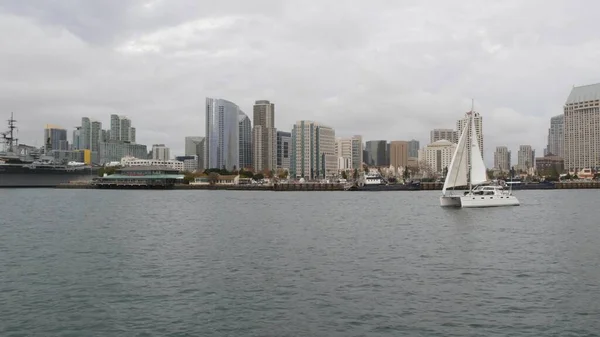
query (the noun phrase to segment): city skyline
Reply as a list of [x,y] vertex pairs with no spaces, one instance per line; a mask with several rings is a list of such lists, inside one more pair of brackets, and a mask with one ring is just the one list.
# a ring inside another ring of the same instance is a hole
[[[388,148],[391,141],[396,141],[400,139],[404,140],[410,143],[416,141],[421,144],[419,148],[420,149],[427,145],[432,144],[431,140],[434,132],[444,131],[444,132],[453,130],[457,133],[456,128],[452,129],[439,125],[428,131],[423,135],[415,137],[413,138],[425,139],[425,141],[412,139],[407,141],[408,137],[397,136],[391,139],[390,138],[386,139],[381,138],[371,139],[365,137],[361,135],[362,141],[365,146],[367,142],[382,141],[386,141]],[[191,136],[185,136],[183,137],[178,137],[173,144],[167,144],[172,150],[173,155],[184,155],[186,151],[185,150],[186,138]],[[541,156],[547,152],[548,144],[548,128],[551,124],[551,119],[554,120],[557,116],[553,116],[548,118],[545,124],[540,126],[540,128],[545,130],[546,133],[544,143],[537,148],[532,145],[533,149],[539,150]],[[505,146],[506,142],[501,144],[491,144],[493,149],[484,148],[484,160],[487,166],[490,168],[494,167],[494,159],[493,161],[496,146]],[[79,126],[75,126],[71,128],[61,128],[67,130],[67,139],[70,146],[73,144],[75,139],[72,137],[77,131],[83,127]],[[105,129],[102,130],[110,133],[114,117],[115,116],[123,118],[131,125],[131,120],[127,117],[115,114],[109,114],[109,119]],[[347,139],[353,137],[347,132],[343,132],[345,131],[336,129],[336,136],[338,133]],[[526,139],[525,141],[517,142],[515,146],[508,146],[509,150],[517,150],[522,144],[527,142]],[[134,132],[129,134],[129,139],[133,138],[135,143],[137,131],[135,127],[129,127]],[[242,111],[241,113],[248,119],[253,127],[254,125],[252,119]],[[85,117],[94,122],[102,124],[102,122],[92,118]],[[136,142],[140,144],[151,144],[157,142],[151,140],[146,143]],[[38,141],[31,143],[26,143],[28,145],[34,145],[40,146]],[[280,128],[284,130],[291,130],[293,124],[286,128]],[[437,140],[446,139],[443,137],[435,136]],[[204,123],[201,127],[206,132],[206,127]],[[482,128],[484,131],[484,135],[486,127],[484,122]],[[454,141],[456,142],[458,135],[455,135]],[[457,119],[464,119],[464,117],[457,117]],[[274,145],[274,151],[276,151],[276,144]],[[275,127],[275,133],[279,129]],[[197,137],[207,137],[203,135]],[[238,105],[238,109],[242,110]],[[485,137],[486,141],[487,144],[487,137]],[[481,116],[485,118],[485,115]],[[201,131],[196,133],[202,133]],[[479,137],[482,137],[481,133]],[[275,143],[276,143],[276,136],[275,138]],[[533,144],[535,142],[529,142]],[[133,137],[131,137],[132,133]],[[222,99],[228,101],[228,100]]]
[[[546,144],[548,119],[559,114],[572,86],[599,82],[599,68],[594,55],[597,37],[589,28],[595,23],[593,14],[600,4],[587,3],[584,12],[565,11],[574,4],[564,1],[495,3],[485,6],[468,1],[455,4],[439,1],[409,4],[388,2],[375,6],[360,2],[348,7],[332,1],[309,2],[305,7],[294,3],[256,3],[232,2],[204,7],[193,1],[178,0],[145,4],[117,2],[83,3],[71,7],[59,2],[44,2],[32,8],[11,0],[1,4],[2,40],[13,48],[0,56],[4,67],[2,103],[5,119],[14,111],[20,126],[20,142],[42,146],[40,129],[48,122],[68,128],[77,126],[79,116],[105,120],[106,114],[123,113],[136,122],[138,144],[166,143],[174,153],[183,153],[183,144],[178,135],[199,135],[198,125],[204,125],[204,115],[198,112],[204,97],[226,97],[248,112],[256,99],[265,98],[278,103],[276,129],[289,130],[297,119],[316,120],[336,128],[338,136],[362,135],[364,139],[416,139],[426,146],[428,130],[453,126],[455,116],[470,109],[471,98],[475,98],[475,110],[484,115],[486,142],[484,157],[490,166],[495,145],[505,145],[515,151],[519,144],[530,144],[541,153]],[[435,18],[436,25],[427,24],[427,18]],[[106,22],[101,28],[92,22]],[[467,15],[471,20],[456,20]],[[67,18],[82,18],[75,23]],[[309,28],[302,22],[313,22]]]
[[[136,131],[128,117],[123,115],[111,114],[110,118],[109,129],[102,129],[102,122],[95,120],[91,120],[87,117],[82,118],[81,126],[76,126],[72,132],[71,143],[67,137],[67,148],[71,149],[86,148],[85,139],[90,131],[86,131],[88,124],[96,125],[96,137],[92,134],[91,138],[97,145],[103,139],[110,141],[130,142],[135,145]],[[254,153],[259,153],[254,140],[252,121],[235,103],[222,99],[214,99],[206,97],[207,101],[216,100],[234,105],[238,111],[238,155],[236,159],[240,167],[256,169]],[[365,149],[363,153],[363,162],[368,165],[381,167],[391,164],[391,144],[395,140],[367,140],[362,144],[363,136],[352,136],[352,142],[360,142]],[[550,127],[548,131],[546,146],[541,150],[542,154],[538,158],[551,154],[550,148],[562,148],[564,144],[564,115],[558,115],[550,118]],[[440,140],[451,139],[455,143],[469,113],[468,111],[465,116],[456,120],[456,129],[436,128],[430,131],[429,143],[425,143],[425,147]],[[260,124],[274,125],[274,105],[267,100],[256,100],[253,108],[255,120],[258,118]],[[597,110],[597,100],[600,96],[600,84],[592,84],[573,88],[564,107],[565,111],[575,92],[584,99],[592,99],[593,106]],[[273,142],[272,146],[273,162],[273,169],[278,168],[278,143],[277,130],[273,128]],[[424,147],[419,147],[419,141],[414,140],[407,141],[408,151],[407,158],[418,159],[414,154]],[[380,142],[383,153],[378,154],[379,158],[375,163],[371,158],[373,150],[368,150],[369,143]],[[204,167],[206,143],[202,143],[202,149],[196,148],[198,167]],[[486,167],[494,169],[498,169],[497,148],[506,146],[498,145],[492,157],[487,160]],[[477,129],[483,130],[482,116],[474,110]],[[189,138],[205,138],[200,136],[186,136],[184,140],[186,156],[189,151]],[[352,164],[346,164],[341,160],[338,166],[346,168],[356,166],[357,158],[355,153]],[[59,126],[47,124],[45,128],[46,134],[50,125],[55,129],[66,130]],[[480,148],[483,148],[483,134],[479,132],[479,137]],[[525,171],[522,164],[517,164],[518,169]],[[204,128],[207,133],[210,127],[205,124]],[[174,151],[172,158],[176,155],[183,155]],[[532,150],[534,154],[536,149],[528,145]],[[337,137],[335,141],[335,149],[337,149]],[[535,155],[531,161],[535,164]],[[257,169],[261,172],[265,167]],[[522,149],[521,143],[518,148]],[[92,143],[92,148],[96,147]]]
[[[87,117],[82,117],[82,126],[77,126],[72,130],[73,138],[69,139],[62,135],[60,140],[67,143],[60,148],[71,149],[86,148],[85,142],[86,124],[97,124],[95,141],[100,142],[104,139],[108,141],[123,141],[135,144],[135,129],[131,125],[131,120],[122,115],[110,114],[110,130],[102,129],[102,122],[95,120],[91,120]],[[335,137],[335,154],[339,157],[347,157],[347,154],[339,155],[338,140],[352,141],[353,146],[356,141],[364,147],[364,151],[358,151],[364,154],[363,162],[370,166],[382,166],[391,165],[391,145],[395,142],[406,143],[407,149],[406,158],[418,159],[411,154],[411,145],[420,150],[418,141],[414,140],[407,141],[389,140],[366,140],[363,144],[363,139],[359,134],[349,138]],[[237,159],[241,167],[253,168],[253,155],[252,132],[252,123],[250,119],[235,103],[222,99],[207,98],[207,115],[211,100],[219,103],[217,105],[231,105],[237,109],[239,126],[238,141],[239,156]],[[531,163],[535,164],[535,159],[551,153],[548,148],[563,146],[559,144],[564,141],[564,136],[562,131],[563,115],[551,117],[547,146],[543,149],[543,155],[535,156],[536,149],[527,144],[533,154]],[[199,140],[205,140],[204,136],[186,136],[184,140],[185,146],[185,155],[191,155],[187,152],[193,151],[198,155],[199,167],[203,167],[203,162],[206,158],[197,151],[204,152],[205,148],[199,150],[195,143]],[[430,142],[424,146],[430,145],[446,138],[453,139],[456,144],[458,131],[451,129],[443,129],[437,128],[430,131]],[[600,84],[596,84],[573,88],[576,93],[580,90],[586,90],[586,97],[591,99],[600,98],[600,89]],[[281,150],[278,146],[278,137],[276,136],[273,143],[274,168],[278,168],[278,154]],[[493,165],[485,165],[490,169],[499,169],[497,156],[499,148],[507,148],[506,146],[498,145],[493,155]],[[44,129],[47,135],[49,129],[63,131],[68,134],[68,130],[56,125],[47,124]],[[273,120],[274,112],[273,104],[266,100],[257,100],[255,104],[255,110],[258,103],[271,105],[270,119]],[[457,120],[456,128],[460,130],[464,125],[466,116]],[[482,129],[481,117],[478,112],[475,112],[477,128]],[[514,162],[510,165],[525,171],[523,163]],[[347,165],[356,167],[356,154],[352,154],[353,163]],[[120,130],[124,120],[129,130]],[[479,143],[483,145],[483,135],[479,132]],[[378,143],[377,149],[370,149],[370,144]],[[113,138],[113,134],[117,134],[126,139]],[[372,160],[373,152],[377,152],[377,160]],[[181,156],[181,153],[172,153],[171,160],[177,155]],[[597,99],[593,103],[593,108],[598,106]],[[518,148],[520,153],[524,145],[520,144]],[[205,130],[209,130],[209,125],[205,125]],[[195,150],[188,149],[192,144]],[[509,157],[508,161],[510,162],[510,149],[508,149]],[[345,168],[346,164],[339,163]],[[571,92],[569,99],[573,96]],[[268,118],[264,116],[258,118]],[[54,140],[50,144],[55,144]]]
[[[241,168],[251,168],[258,171],[271,170],[290,167],[281,167],[281,141],[274,127],[274,104],[267,100],[256,100],[254,107],[254,119],[258,121],[258,127],[273,130],[271,139],[262,140],[259,134],[258,139],[250,119],[235,103],[222,99],[206,98],[206,113],[208,121],[215,120],[205,125],[207,135],[213,130],[218,130],[218,139],[200,144],[197,140],[205,138],[200,136],[186,136],[184,140],[186,157],[193,151],[197,161],[197,167],[205,168],[204,161],[212,148],[225,149],[232,162],[237,161],[230,169]],[[573,88],[564,106],[565,114],[551,117],[546,147],[542,150],[544,156],[536,157],[534,148],[530,145],[519,145],[516,167],[519,171],[527,172],[535,166],[536,159],[556,153],[560,154],[565,142],[565,133],[571,142],[565,156],[584,156],[588,162],[585,166],[574,166],[567,161],[565,168],[579,170],[587,167],[598,168],[597,161],[598,155],[595,151],[598,137],[594,132],[598,130],[596,125],[600,125],[600,84],[592,84]],[[72,131],[73,136],[70,144],[67,137],[67,130],[54,124],[47,124],[44,129],[45,144],[53,150],[66,151],[99,147],[98,153],[92,155],[93,161],[102,163],[119,159],[112,158],[122,151],[128,153],[138,151],[124,145],[129,144],[135,146],[135,130],[129,118],[123,115],[110,114],[110,130],[102,129],[102,122],[82,117],[81,124]],[[364,151],[359,150],[363,145],[361,135],[356,135],[351,138],[334,137],[332,141],[332,149],[327,155],[336,156],[337,164],[339,170],[357,167],[357,162],[379,167],[390,166],[399,166],[396,158],[403,157],[401,162],[405,164],[420,158],[412,156],[412,151],[419,148],[418,141],[369,140],[364,143]],[[430,145],[448,139],[455,144],[457,136],[466,125],[469,115],[473,112],[477,131],[482,129],[482,116],[475,111],[465,113],[465,117],[457,120],[455,129],[435,129],[430,131]],[[506,163],[510,162],[510,152],[506,146],[497,146],[493,158],[493,165],[485,165],[489,168],[506,171]],[[267,165],[271,161],[272,168],[258,167],[255,155],[261,153],[264,146],[271,151],[271,158],[266,160]],[[233,147],[227,151],[224,140],[234,137],[237,131],[238,154]],[[405,149],[400,152],[391,148],[394,143],[405,143]],[[234,115],[237,110],[238,131],[233,128],[233,119],[226,116]],[[478,144],[483,148],[484,138],[480,130]],[[565,132],[564,123],[565,115],[571,123]],[[122,149],[117,149],[115,143],[123,143]],[[328,170],[332,170],[332,157],[330,157]],[[362,161],[357,157],[357,153],[362,153]],[[524,147],[529,149],[523,155]],[[273,143],[261,145],[265,141]],[[92,145],[86,144],[88,138]],[[513,168],[514,163],[508,165]],[[346,145],[342,146],[342,140]]]

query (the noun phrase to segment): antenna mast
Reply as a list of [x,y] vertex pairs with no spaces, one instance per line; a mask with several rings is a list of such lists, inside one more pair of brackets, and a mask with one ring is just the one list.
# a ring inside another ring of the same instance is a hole
[[2,137],[7,145],[7,152],[14,152],[14,148],[17,144],[18,140],[14,136],[14,130],[18,129],[17,128],[16,125],[16,121],[13,116],[14,116],[12,112],[11,111],[11,116],[9,120],[8,121],[9,130],[5,132],[1,133]]

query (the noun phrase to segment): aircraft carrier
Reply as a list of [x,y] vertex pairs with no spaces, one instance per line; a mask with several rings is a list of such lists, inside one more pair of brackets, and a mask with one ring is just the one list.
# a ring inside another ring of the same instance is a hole
[[0,147],[0,188],[26,188],[55,187],[61,184],[73,181],[90,180],[97,175],[98,168],[78,162],[57,162],[52,154],[42,154],[39,150],[27,145],[18,144],[18,140],[15,136],[16,125],[16,121],[11,113],[11,117],[8,121],[8,131],[0,133],[0,141],[4,147]]

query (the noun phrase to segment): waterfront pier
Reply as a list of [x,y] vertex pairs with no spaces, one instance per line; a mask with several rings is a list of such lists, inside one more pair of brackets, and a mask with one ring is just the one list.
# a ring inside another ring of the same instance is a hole
[[118,169],[115,174],[102,177],[94,178],[91,183],[92,188],[107,189],[172,189],[175,185],[183,182],[184,176],[179,174],[177,170],[164,167],[141,166],[129,167]]
[[[162,167],[132,167],[122,169],[113,175],[95,178],[91,181],[75,181],[57,186],[57,188],[74,189],[166,189],[189,190],[225,190],[248,191],[274,191],[278,192],[291,191],[344,191],[344,184],[332,183],[290,183],[258,184],[248,183],[238,184],[231,182],[224,183],[188,184],[184,183],[183,176],[175,171]],[[579,189],[600,189],[600,181],[585,181],[568,181],[548,183],[525,183],[513,187],[513,191],[532,190]],[[390,188],[389,191],[426,191],[441,190],[444,184],[437,182],[422,182],[416,188],[404,189]]]

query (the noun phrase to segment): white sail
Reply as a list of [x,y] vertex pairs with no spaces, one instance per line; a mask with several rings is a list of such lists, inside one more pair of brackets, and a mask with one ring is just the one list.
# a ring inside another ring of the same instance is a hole
[[445,195],[446,189],[458,186],[466,186],[468,183],[468,152],[467,143],[468,127],[463,130],[452,158],[450,166],[447,173],[442,192]]
[[471,117],[471,160],[470,177],[470,181],[471,185],[477,185],[488,181],[486,169],[479,146],[478,141],[478,136],[477,131],[475,127],[475,121],[473,117]]

